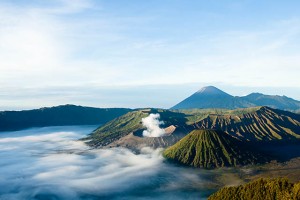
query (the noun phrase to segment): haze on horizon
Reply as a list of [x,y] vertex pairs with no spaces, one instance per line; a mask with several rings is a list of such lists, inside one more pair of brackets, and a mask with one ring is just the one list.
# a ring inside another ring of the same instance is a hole
[[0,110],[42,107],[68,103],[101,107],[169,107],[206,85],[213,85],[233,95],[245,95],[252,92],[285,95],[300,100],[300,24],[299,1],[292,0],[284,1],[234,0],[221,2],[192,0],[188,2],[180,0],[126,1],[117,0],[107,1],[85,0],[53,0],[49,1],[35,0],[31,1],[19,0],[14,1],[2,0],[0,4]]

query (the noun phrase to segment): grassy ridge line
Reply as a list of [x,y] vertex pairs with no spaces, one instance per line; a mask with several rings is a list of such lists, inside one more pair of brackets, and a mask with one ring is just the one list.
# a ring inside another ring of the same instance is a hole
[[272,200],[276,199],[285,200],[300,200],[300,182],[296,183],[292,183],[287,180],[289,179],[281,178],[277,178],[275,179],[259,179],[251,182],[244,185],[233,187],[225,187],[213,194],[207,200],[239,200],[243,199],[248,200]]
[[268,158],[265,158],[256,152],[246,148],[244,144],[229,135],[225,133],[220,131],[210,130],[194,130],[174,145],[166,149],[163,154],[167,159],[186,165],[190,166],[210,169],[210,168],[235,166],[242,165],[262,163],[266,162]]
[[105,146],[127,135],[132,132],[141,131],[143,128],[141,123],[141,119],[147,116],[151,113],[159,113],[161,117],[161,120],[166,123],[161,127],[166,127],[173,125],[182,130],[186,134],[192,130],[197,129],[210,129],[221,130],[240,140],[252,141],[257,142],[255,141],[293,140],[300,137],[300,115],[284,111],[273,109],[266,107],[256,107],[250,108],[232,110],[220,109],[203,109],[181,110],[148,109],[141,109],[133,111],[111,121],[95,130],[91,135],[86,138],[90,140],[88,144],[95,147]]
[[255,112],[261,108],[262,107],[253,107],[249,108],[240,108],[232,110],[228,109],[216,109],[218,108],[210,109],[189,109],[171,110],[174,112],[184,113],[187,117],[186,116],[187,122],[187,124],[190,125],[204,119],[210,115],[214,114],[215,115],[242,115],[247,113],[251,113]]
[[109,122],[94,131],[91,135],[84,139],[90,140],[90,141],[86,143],[91,146],[98,146],[96,147],[108,145],[110,143],[134,131],[142,128],[141,120],[145,117],[149,115],[148,114],[140,110],[139,111],[135,111],[128,113]]
[[86,138],[83,140],[90,140],[86,143],[91,146],[98,147],[105,146],[133,132],[140,131],[145,128],[142,125],[142,118],[146,117],[151,113],[160,113],[160,120],[164,122],[164,127],[167,127],[171,125],[176,125],[182,127],[186,127],[186,118],[185,114],[172,112],[168,110],[160,109],[156,109],[150,108],[152,109],[142,109],[133,111],[111,121],[102,126],[97,129]]
[[240,115],[226,115],[228,114],[217,115],[211,114],[196,123],[196,126],[201,129],[216,129],[221,130],[228,133],[233,136],[241,140],[254,141],[261,141],[284,140],[292,140],[300,138],[300,115],[293,113],[285,111],[270,108],[266,107],[261,107],[260,109],[254,112],[245,113]]

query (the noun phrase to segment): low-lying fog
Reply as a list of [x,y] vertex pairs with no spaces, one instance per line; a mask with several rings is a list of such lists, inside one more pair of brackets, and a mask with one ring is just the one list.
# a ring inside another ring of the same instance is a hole
[[199,199],[204,198],[211,193],[208,186],[211,183],[209,178],[211,171],[178,167],[171,164],[166,163],[162,157],[160,150],[153,150],[149,148],[142,149],[142,153],[137,155],[129,150],[120,148],[112,149],[97,149],[92,150],[82,142],[76,140],[91,132],[96,127],[92,126],[75,126],[71,127],[58,127],[38,128],[21,131],[0,133],[0,199],[16,200],[21,199],[52,199],[146,199]]

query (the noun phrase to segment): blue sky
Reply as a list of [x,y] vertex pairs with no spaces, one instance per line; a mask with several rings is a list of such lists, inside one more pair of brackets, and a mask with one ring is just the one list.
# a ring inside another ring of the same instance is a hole
[[0,109],[15,109],[32,108],[69,103],[101,107],[170,107],[202,87],[208,85],[214,85],[233,95],[245,95],[251,92],[260,92],[272,94],[286,95],[300,100],[300,24],[299,1],[280,1],[238,0],[234,1],[168,0],[127,0],[109,0],[105,1],[87,0],[34,0],[30,1],[20,0],[10,1],[0,0]]

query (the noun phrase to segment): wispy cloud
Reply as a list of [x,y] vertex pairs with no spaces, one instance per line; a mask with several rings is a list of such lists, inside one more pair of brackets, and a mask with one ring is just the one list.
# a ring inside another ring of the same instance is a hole
[[[73,87],[83,88],[81,94],[90,87],[127,86],[159,85],[201,83],[211,84],[218,83],[228,84],[233,86],[256,87],[294,87],[300,84],[298,77],[300,68],[299,55],[299,33],[300,16],[283,16],[277,20],[266,17],[261,21],[256,19],[257,26],[249,28],[246,23],[239,26],[227,26],[219,24],[218,21],[230,25],[232,18],[237,18],[239,11],[248,8],[242,2],[237,5],[222,5],[232,11],[232,16],[202,3],[193,2],[195,7],[200,6],[200,11],[196,12],[186,4],[184,8],[179,2],[169,5],[162,3],[158,5],[152,3],[121,4],[88,0],[72,0],[38,1],[13,3],[6,1],[0,2],[0,89],[17,88],[22,94],[22,89],[31,88],[42,88],[50,93],[52,88],[63,91],[64,87]],[[119,101],[119,106],[127,105]]]

